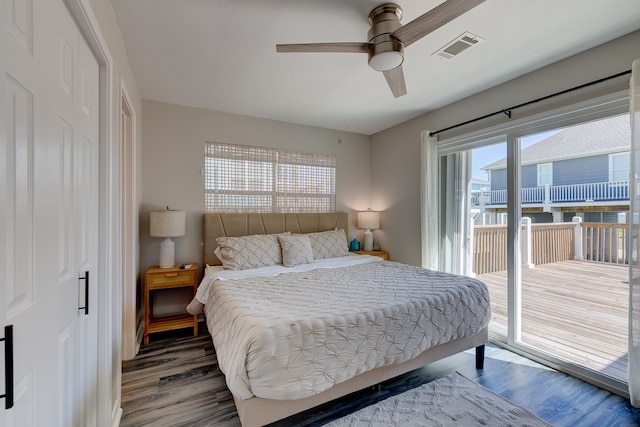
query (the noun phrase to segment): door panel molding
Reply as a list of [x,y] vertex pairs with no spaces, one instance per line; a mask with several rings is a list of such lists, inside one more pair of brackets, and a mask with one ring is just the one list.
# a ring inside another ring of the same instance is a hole
[[7,119],[7,150],[6,163],[8,179],[7,185],[6,212],[5,222],[7,229],[6,253],[7,271],[6,283],[7,295],[6,305],[8,321],[32,306],[34,301],[34,278],[33,274],[34,254],[33,187],[33,158],[34,154],[33,139],[33,93],[13,76],[7,75],[6,90],[7,102],[5,111]]

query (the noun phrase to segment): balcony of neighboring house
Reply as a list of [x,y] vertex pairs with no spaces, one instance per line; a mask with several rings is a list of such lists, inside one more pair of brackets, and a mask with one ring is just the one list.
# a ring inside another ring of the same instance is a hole
[[[548,185],[521,189],[521,202],[523,209],[530,208],[540,208],[545,212],[550,212],[555,208],[577,207],[577,208],[605,206],[629,206],[629,181],[619,181],[617,182],[607,182],[585,183],[569,185]],[[480,190],[471,192],[471,206],[482,211],[493,211],[507,208],[507,190]]]
[[[521,233],[521,343],[544,353],[553,354],[569,362],[578,364],[617,380],[627,382],[627,369],[629,277],[628,224],[583,223],[579,217],[575,217],[573,222],[532,224],[529,218],[523,217]],[[489,287],[492,311],[491,329],[506,336],[508,308],[506,244],[507,246],[507,225],[474,226],[472,246],[473,256],[473,273]],[[619,192],[611,190],[606,186],[594,186],[572,199],[570,203],[590,198],[602,201],[622,199],[628,194],[628,184],[626,189]],[[559,194],[547,190],[550,196]]]

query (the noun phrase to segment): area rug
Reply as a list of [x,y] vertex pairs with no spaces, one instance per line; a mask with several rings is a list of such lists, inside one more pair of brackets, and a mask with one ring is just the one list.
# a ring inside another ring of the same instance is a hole
[[328,427],[387,427],[391,426],[406,427],[426,426],[431,427],[449,427],[453,426],[466,427],[482,426],[487,427],[553,427],[528,411],[456,372],[398,395],[389,398],[324,425]]

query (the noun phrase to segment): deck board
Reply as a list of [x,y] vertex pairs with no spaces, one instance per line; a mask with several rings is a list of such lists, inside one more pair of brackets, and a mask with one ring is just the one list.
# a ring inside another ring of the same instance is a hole
[[[545,352],[554,354],[565,360],[576,363],[626,382],[627,378],[628,308],[628,266],[581,261],[564,261],[557,263],[536,266],[530,269],[522,269],[522,342]],[[479,275],[478,279],[486,283],[489,288],[492,304],[492,326],[502,333],[506,333],[507,303],[507,271]]]

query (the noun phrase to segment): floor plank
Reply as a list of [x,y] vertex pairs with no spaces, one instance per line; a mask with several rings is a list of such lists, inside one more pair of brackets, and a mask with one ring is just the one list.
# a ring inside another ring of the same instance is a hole
[[[274,424],[271,427],[297,426],[316,427],[368,405],[457,371],[530,411],[557,427],[626,426],[640,426],[640,410],[632,408],[625,399],[498,347],[491,344],[486,349],[485,369],[476,371],[474,351],[468,351],[434,363],[386,382],[377,387],[370,388]],[[123,415],[120,427],[146,426],[163,427],[203,427],[207,426],[236,427],[240,425],[231,395],[218,368],[215,352],[210,337],[201,322],[199,337],[189,336],[189,330],[182,336],[171,333],[155,335],[149,345],[143,346],[137,358],[122,363],[122,399]]]
[[[531,269],[522,269],[522,342],[571,362],[579,364],[625,382],[627,381],[628,311],[628,266],[582,261],[566,261],[552,264],[538,265]],[[507,271],[501,271],[477,276],[489,287],[492,306],[492,328],[506,335],[507,313]]]

